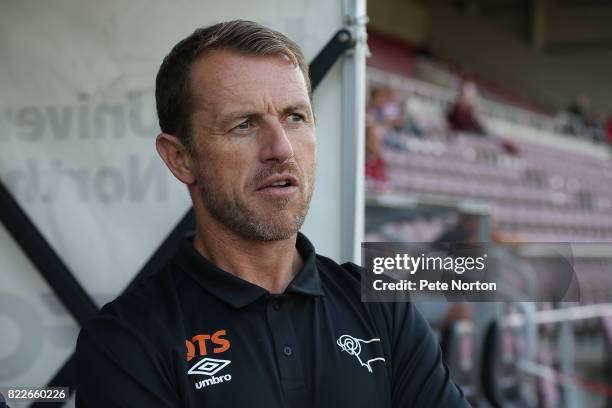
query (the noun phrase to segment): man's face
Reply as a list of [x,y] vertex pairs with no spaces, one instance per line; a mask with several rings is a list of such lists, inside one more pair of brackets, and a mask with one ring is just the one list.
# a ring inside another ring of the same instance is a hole
[[225,51],[215,51],[206,55],[194,64],[191,77],[191,91],[194,96],[194,112],[191,119],[197,189],[196,193],[209,214],[232,231],[248,239],[269,241],[287,239],[299,230],[307,213],[314,185],[316,147],[314,121],[305,81],[301,71],[282,56],[259,57],[245,56]]

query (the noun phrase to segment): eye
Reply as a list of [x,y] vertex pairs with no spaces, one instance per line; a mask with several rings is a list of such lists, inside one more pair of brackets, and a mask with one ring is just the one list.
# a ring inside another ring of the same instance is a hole
[[300,122],[305,120],[303,119],[305,119],[303,115],[295,113],[293,113],[288,116],[288,117],[291,122]]
[[238,125],[233,129],[238,130],[248,130],[250,129],[252,125],[250,120],[246,120]]

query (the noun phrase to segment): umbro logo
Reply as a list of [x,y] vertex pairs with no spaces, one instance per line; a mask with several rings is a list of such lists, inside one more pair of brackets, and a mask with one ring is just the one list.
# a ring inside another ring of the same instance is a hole
[[193,375],[198,374],[210,377],[195,383],[195,389],[201,389],[206,387],[224,382],[229,382],[232,378],[231,374],[226,374],[218,376],[213,376],[230,364],[231,360],[227,360],[208,358],[204,358],[189,369],[188,374]]
[[204,358],[189,369],[188,374],[200,374],[212,376],[218,372],[231,363],[231,361],[227,360],[216,359],[210,358]]

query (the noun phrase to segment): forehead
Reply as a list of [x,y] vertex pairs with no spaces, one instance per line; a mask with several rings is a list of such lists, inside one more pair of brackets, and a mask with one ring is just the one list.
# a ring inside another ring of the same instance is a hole
[[221,113],[224,109],[242,106],[253,108],[271,103],[278,104],[275,108],[282,108],[286,105],[309,101],[305,79],[299,67],[294,65],[285,56],[247,56],[228,51],[214,51],[206,54],[197,61],[192,68],[190,85],[195,104],[195,111],[203,110]]

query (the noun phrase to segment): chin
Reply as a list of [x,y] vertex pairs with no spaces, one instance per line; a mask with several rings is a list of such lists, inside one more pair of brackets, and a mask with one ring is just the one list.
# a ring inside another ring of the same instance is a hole
[[262,225],[253,228],[251,236],[254,240],[267,242],[278,241],[289,239],[297,233],[298,229],[292,228],[288,228],[271,225],[261,226]]
[[252,230],[259,239],[265,241],[278,241],[288,239],[294,236],[298,232],[301,227],[303,220],[298,219],[294,214],[283,216],[283,214],[276,213],[270,216],[273,218],[266,217],[266,219],[259,222],[252,223]]

